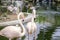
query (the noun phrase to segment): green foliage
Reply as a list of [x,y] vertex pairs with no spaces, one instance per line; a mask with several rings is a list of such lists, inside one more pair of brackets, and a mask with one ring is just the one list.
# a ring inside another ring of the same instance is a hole
[[0,36],[0,40],[8,40],[6,37]]
[[22,9],[23,12],[27,12],[27,9],[24,5],[23,11]]
[[23,36],[21,40],[24,40],[25,36]]
[[0,1],[0,5],[2,5],[1,0]]
[[25,12],[27,12],[27,9],[29,13],[32,13],[32,10],[28,8],[28,10],[25,6],[22,11]]
[[46,19],[46,18],[42,16],[38,16],[36,19],[36,21],[40,22],[38,23],[45,21]]
[[7,12],[7,8],[0,7],[0,11],[3,13]]

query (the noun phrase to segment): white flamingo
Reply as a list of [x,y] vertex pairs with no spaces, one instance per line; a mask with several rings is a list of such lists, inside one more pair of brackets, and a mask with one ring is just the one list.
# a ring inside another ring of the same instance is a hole
[[[26,26],[28,34],[28,35],[29,36],[29,34],[35,33],[34,34],[34,36],[37,29],[36,23],[34,22],[34,18],[36,18],[36,12],[35,7],[31,7],[30,9],[34,10],[32,11],[33,15],[31,22],[28,22]],[[29,37],[28,37],[28,40],[29,40]],[[36,40],[36,38],[34,39]]]
[[8,26],[1,30],[0,33],[1,36],[5,36],[6,37],[10,39],[8,40],[11,40],[16,37],[20,37],[20,38],[25,35],[26,31],[21,21],[21,20],[18,19],[19,23],[20,23],[21,27],[13,26]]

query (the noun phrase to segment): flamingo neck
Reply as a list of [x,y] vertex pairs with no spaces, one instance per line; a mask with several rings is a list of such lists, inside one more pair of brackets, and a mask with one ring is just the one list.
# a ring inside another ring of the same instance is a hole
[[21,26],[23,31],[20,36],[22,36],[20,37],[24,36],[25,32],[26,32],[24,26],[19,18],[19,16],[22,14],[18,14],[18,20]]
[[34,22],[34,18],[33,16],[31,21]]
[[32,12],[33,13],[32,22],[34,22],[34,18],[36,18],[36,10],[34,8]]

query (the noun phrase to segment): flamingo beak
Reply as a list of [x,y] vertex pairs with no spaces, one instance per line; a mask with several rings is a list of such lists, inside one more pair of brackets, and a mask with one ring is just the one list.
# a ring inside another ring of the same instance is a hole
[[23,23],[25,18],[23,17],[22,17],[22,18]]
[[21,16],[22,20],[23,22],[25,18],[25,16],[24,15]]

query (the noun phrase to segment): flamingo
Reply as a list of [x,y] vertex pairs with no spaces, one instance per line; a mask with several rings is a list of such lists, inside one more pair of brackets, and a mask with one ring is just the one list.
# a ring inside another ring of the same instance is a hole
[[[24,36],[26,32],[26,31],[23,24],[22,24],[21,20],[18,19],[19,23],[20,23],[21,27],[13,26],[8,26],[4,28],[0,31],[0,35],[3,36],[7,37],[8,38],[10,39],[8,40],[12,40],[13,38],[20,37],[20,38]],[[18,13],[18,15],[19,15],[19,14]],[[21,14],[20,13],[20,15],[21,15]]]
[[[34,18],[36,18],[36,12],[35,7],[30,7],[30,9],[34,10],[32,11],[33,15],[31,22],[28,22],[26,26],[28,34],[28,35],[29,36],[29,34],[35,33],[34,34],[34,36],[37,29],[36,23],[34,22]],[[29,37],[28,37],[28,40],[29,40]],[[36,40],[36,39],[35,38],[35,40]]]

